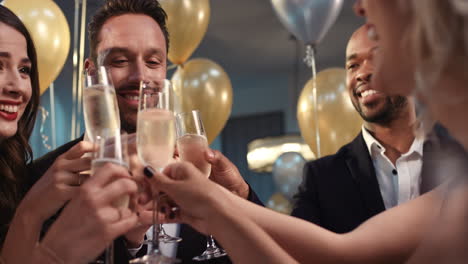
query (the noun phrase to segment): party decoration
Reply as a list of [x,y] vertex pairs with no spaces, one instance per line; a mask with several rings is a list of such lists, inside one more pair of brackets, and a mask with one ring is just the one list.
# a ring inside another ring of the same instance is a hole
[[294,152],[286,152],[281,154],[278,158],[274,163],[272,172],[274,181],[279,190],[280,193],[284,195],[287,199],[292,200],[294,194],[297,193],[299,184],[302,182],[303,169],[306,162],[304,158],[300,153]]
[[209,0],[158,0],[168,15],[168,24],[167,24],[170,37],[170,46],[168,56],[172,63],[179,65],[187,61],[187,60],[198,46],[206,33],[210,17],[210,7]]
[[292,206],[290,201],[282,194],[278,192],[274,194],[273,194],[266,204],[267,207],[278,212],[283,213],[289,215],[292,211]]
[[260,138],[252,141],[248,144],[247,161],[249,169],[258,172],[272,172],[273,165],[280,155],[286,152],[295,152],[299,153],[307,160],[311,160],[315,159],[315,155],[300,135],[282,135],[284,136]]
[[179,67],[172,77],[173,88],[179,105],[176,109],[176,112],[187,112],[193,110],[199,110],[202,118],[207,135],[209,144],[215,139],[224,126],[230,114],[232,105],[232,86],[229,77],[221,66],[210,60],[206,59],[194,59]]
[[5,0],[4,5],[13,11],[22,21],[26,26],[32,37],[37,51],[40,88],[41,95],[46,90],[53,80],[55,80],[62,69],[69,52],[70,44],[70,30],[66,19],[60,8],[51,0]]
[[291,33],[306,44],[310,44],[315,45],[321,41],[335,21],[341,10],[343,0],[272,0],[273,7],[281,22],[288,30]]
[[[321,141],[320,148],[322,155],[327,155],[335,153],[339,148],[350,141],[357,135],[361,128],[362,124],[362,120],[351,103],[345,82],[346,77],[346,73],[344,69],[336,68],[329,68],[318,73],[315,80],[317,88],[317,100],[316,109],[313,100],[313,80],[309,80],[303,89],[298,101],[297,116],[301,134],[313,151],[317,151],[315,123],[318,125],[318,130],[321,136]],[[317,110],[319,119],[314,121],[314,110]]]
[[[295,36],[306,44],[306,55],[303,61],[312,69],[312,79],[316,78],[316,65],[315,60],[316,46],[322,39],[336,20],[342,8],[343,0],[272,0],[273,7],[283,25]],[[321,157],[321,136],[318,128],[318,124],[315,124],[316,129],[314,133],[315,137],[316,153],[317,157]],[[315,84],[312,84],[312,105],[317,105],[317,89]],[[317,122],[320,118],[317,110],[313,111],[313,119]]]
[[40,106],[39,105],[39,110],[41,114],[40,117],[40,134],[42,139],[42,143],[45,148],[49,151],[52,149],[51,145],[49,145],[48,140],[49,140],[49,136],[46,135],[44,131],[45,129],[45,124],[49,115],[49,113],[44,107]]

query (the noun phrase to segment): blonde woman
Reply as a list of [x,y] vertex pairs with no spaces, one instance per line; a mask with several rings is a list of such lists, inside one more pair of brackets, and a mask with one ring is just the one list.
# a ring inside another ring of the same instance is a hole
[[[165,175],[146,171],[153,188],[168,193],[181,207],[180,220],[192,225],[200,231],[213,234],[228,252],[235,263],[400,263],[410,260],[417,263],[426,263],[433,256],[426,254],[428,249],[437,253],[439,263],[467,262],[465,217],[468,213],[468,188],[464,180],[468,175],[463,175],[414,200],[375,216],[350,233],[341,235],[329,232],[313,224],[265,209],[238,198],[219,186],[205,179],[191,164],[179,163],[166,168]],[[445,126],[454,137],[463,145],[464,151],[468,150],[468,123],[465,118],[468,111],[468,23],[467,0],[401,0],[397,1],[379,0],[365,0],[356,2],[356,10],[367,16],[372,38],[379,40],[379,61],[373,81],[380,83],[375,87],[383,87],[386,93],[409,94],[414,93],[426,105],[431,116]],[[447,243],[441,246],[424,239],[441,233]]]

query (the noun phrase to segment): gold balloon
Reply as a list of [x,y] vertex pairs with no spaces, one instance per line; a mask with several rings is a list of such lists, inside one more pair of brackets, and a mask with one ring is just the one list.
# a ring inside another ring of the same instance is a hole
[[173,87],[179,106],[175,108],[177,112],[188,112],[192,110],[199,110],[203,121],[209,144],[213,141],[223,128],[230,114],[232,106],[232,86],[229,77],[221,66],[208,59],[192,59],[182,66],[179,66],[172,78]]
[[289,215],[292,211],[292,205],[290,201],[282,194],[279,191],[271,196],[267,203],[267,207],[275,211],[285,214]]
[[[344,69],[336,68],[331,68],[319,72],[316,77],[318,121],[320,140],[321,156],[333,154],[342,146],[350,141],[357,135],[361,128],[362,124],[362,120],[351,103],[346,86],[346,73]],[[313,151],[317,153],[316,135],[313,96],[313,83],[310,79],[306,84],[302,91],[298,101],[297,112],[297,116],[301,133],[302,136]]]
[[209,0],[158,0],[168,15],[168,25],[167,23],[170,39],[170,46],[168,56],[172,63],[180,65],[187,61],[187,60],[198,46],[206,33],[210,17],[210,9]]
[[40,86],[41,95],[57,77],[63,67],[69,51],[70,45],[70,30],[66,19],[60,8],[51,0],[5,0],[4,5],[13,11],[23,22],[32,36],[36,49],[38,60],[38,66]]

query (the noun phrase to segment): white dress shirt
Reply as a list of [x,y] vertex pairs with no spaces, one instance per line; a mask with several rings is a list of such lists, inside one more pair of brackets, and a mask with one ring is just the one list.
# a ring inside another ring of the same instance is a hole
[[385,154],[386,149],[362,126],[362,131],[363,137],[369,152],[372,159],[380,189],[386,210],[390,208],[408,201],[419,196],[420,194],[421,175],[423,148],[424,138],[416,137],[407,153],[403,154],[396,160],[396,164],[394,166]]

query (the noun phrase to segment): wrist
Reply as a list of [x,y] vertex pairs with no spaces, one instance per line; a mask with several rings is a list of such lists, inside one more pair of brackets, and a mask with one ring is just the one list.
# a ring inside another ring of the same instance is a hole
[[37,208],[37,206],[32,205],[34,204],[29,205],[28,201],[25,199],[19,205],[15,213],[14,219],[19,219],[29,225],[34,224],[38,224],[42,226],[42,224],[47,218],[40,215],[35,212],[35,208]]
[[[23,246],[25,247],[29,245],[31,249],[34,246],[35,242],[39,240],[40,233],[42,226],[43,221],[41,221],[39,217],[33,213],[27,207],[23,206],[19,206],[15,212],[8,231],[6,240],[16,241],[15,237],[21,237],[23,241]],[[8,239],[11,237],[13,239]]]
[[39,244],[38,242],[36,247],[38,251],[42,253],[42,255],[50,255],[49,257],[53,256],[63,262],[52,262],[55,263],[72,263],[71,260],[74,260],[73,253],[73,248],[65,246],[68,244],[63,240],[62,241],[63,236],[53,228],[50,228],[45,236]]
[[206,219],[207,223],[207,228],[209,233],[214,235],[220,223],[219,228],[223,228],[226,219],[231,218],[231,214],[234,212],[238,213],[239,211],[235,210],[233,211],[230,209],[234,206],[232,197],[236,197],[238,194],[221,187],[210,193],[212,198],[208,201],[206,203],[208,211],[203,215],[210,216]]
[[59,264],[65,264],[65,261],[58,256],[54,251],[42,243],[37,243],[35,249],[34,247],[33,256],[34,263],[40,263]]

